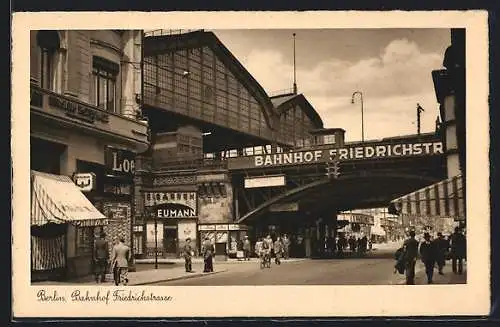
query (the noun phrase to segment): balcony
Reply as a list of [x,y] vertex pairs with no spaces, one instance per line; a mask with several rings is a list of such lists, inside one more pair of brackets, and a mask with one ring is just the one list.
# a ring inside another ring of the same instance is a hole
[[35,84],[31,84],[30,89],[30,111],[33,118],[43,119],[58,123],[58,125],[69,129],[77,129],[89,134],[93,134],[99,137],[120,139],[120,142],[128,145],[138,153],[144,152],[149,147],[148,134],[148,127],[146,123],[117,114],[108,112],[74,98],[61,95],[39,87]]

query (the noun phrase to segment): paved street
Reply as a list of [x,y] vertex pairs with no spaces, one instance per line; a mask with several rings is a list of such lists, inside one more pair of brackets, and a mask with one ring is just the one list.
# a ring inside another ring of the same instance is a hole
[[[227,285],[395,285],[404,284],[404,275],[394,274],[394,263],[393,254],[398,244],[382,245],[364,258],[352,258],[321,260],[304,260],[285,262],[279,266],[273,264],[271,269],[260,269],[258,262],[236,264],[220,263],[215,265],[215,269],[224,269],[222,273],[184,280],[176,280],[157,283],[153,285],[208,285],[212,286]],[[436,269],[434,284],[451,284],[465,283],[466,274],[460,276],[451,274],[451,264],[448,263],[444,270],[445,276],[438,275]],[[416,284],[425,284],[426,280],[423,265],[420,261],[416,267]]]
[[[223,273],[209,276],[205,276],[194,279],[173,281],[160,283],[154,285],[309,285],[320,284],[343,285],[366,284],[396,284],[400,282],[399,276],[393,274],[394,261],[392,257],[394,250],[390,248],[376,250],[364,258],[354,258],[319,260],[305,260],[289,262],[284,262],[279,266],[273,264],[271,269],[260,269],[258,262],[246,263],[231,265],[231,269]],[[219,265],[215,265],[215,269],[228,265],[221,262]]]

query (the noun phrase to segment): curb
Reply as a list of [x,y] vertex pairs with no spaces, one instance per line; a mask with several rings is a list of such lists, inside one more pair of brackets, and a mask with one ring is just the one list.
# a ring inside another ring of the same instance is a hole
[[203,273],[194,273],[194,274],[175,277],[169,278],[163,278],[159,280],[147,281],[148,282],[130,283],[127,285],[131,286],[137,286],[153,284],[172,281],[188,279],[206,276],[212,275],[220,273],[226,272],[229,270],[225,269],[222,269],[224,270],[213,271],[215,272]]

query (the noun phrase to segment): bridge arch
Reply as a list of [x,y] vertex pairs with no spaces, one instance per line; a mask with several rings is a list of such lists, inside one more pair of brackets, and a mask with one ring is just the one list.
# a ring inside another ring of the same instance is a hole
[[318,191],[324,193],[329,190],[334,191],[337,186],[341,188],[349,185],[354,188],[357,186],[386,182],[391,184],[391,187],[384,187],[385,191],[380,197],[386,200],[378,200],[387,204],[393,199],[400,195],[406,194],[425,186],[430,185],[439,181],[439,177],[422,175],[410,174],[378,172],[361,172],[360,174],[343,176],[333,180],[326,177],[288,190],[264,202],[238,219],[236,223],[241,223],[246,222],[261,215],[266,212],[271,205],[290,200],[298,200],[306,198],[310,194]]

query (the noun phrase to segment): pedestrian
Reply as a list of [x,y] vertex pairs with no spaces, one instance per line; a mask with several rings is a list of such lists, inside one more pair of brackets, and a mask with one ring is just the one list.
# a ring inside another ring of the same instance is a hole
[[448,255],[449,249],[449,242],[446,240],[441,232],[437,232],[437,238],[434,240],[436,248],[436,262],[438,266],[438,273],[443,276],[443,269],[445,265],[446,259]]
[[283,238],[283,258],[286,260],[288,260],[290,253],[290,245],[291,243],[289,238],[288,235],[285,234]]
[[244,256],[244,260],[250,260],[251,244],[251,243],[247,235],[244,237],[243,246]]
[[280,261],[283,251],[283,244],[280,237],[277,237],[276,241],[274,243],[275,262],[279,266],[281,262]]
[[262,249],[262,242],[263,244],[262,238],[259,237],[257,240],[256,244],[255,245],[254,251],[257,257],[260,257],[261,247]]
[[[466,239],[459,227],[456,227],[454,233],[450,237],[450,254],[452,261],[452,269],[453,273],[458,274],[463,274],[463,261],[466,256]],[[457,268],[458,265],[458,270]]]
[[204,268],[203,272],[213,272],[213,255],[215,251],[214,246],[210,241],[208,237],[205,237],[205,240],[203,244],[203,249],[202,249],[204,257]]
[[265,239],[264,241],[267,243],[269,250],[269,255],[273,256],[272,255],[274,250],[273,247],[273,241],[270,234],[268,234]]
[[413,285],[415,277],[415,266],[418,254],[418,250],[419,244],[415,237],[415,231],[411,230],[409,233],[409,238],[405,241],[403,245],[404,257],[405,266],[406,282],[407,285]]
[[187,238],[183,250],[183,254],[185,262],[185,271],[188,272],[192,272],[192,257],[194,254],[193,248],[191,244],[191,239],[189,238]]
[[131,258],[131,254],[130,247],[124,244],[124,238],[120,238],[118,243],[113,247],[111,257],[114,274],[115,284],[117,286],[120,284],[124,285],[128,285],[128,263]]
[[424,241],[421,243],[419,251],[421,259],[425,266],[425,270],[427,278],[427,283],[432,285],[433,281],[433,277],[434,267],[436,262],[437,254],[436,243],[431,241],[431,237],[429,233],[425,232],[424,235]]
[[104,231],[101,231],[99,237],[94,244],[94,265],[95,277],[96,283],[101,283],[105,282],[106,271],[109,263],[109,248],[108,241],[106,241],[106,235]]

